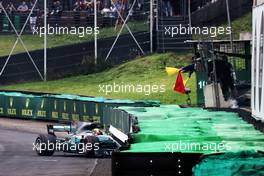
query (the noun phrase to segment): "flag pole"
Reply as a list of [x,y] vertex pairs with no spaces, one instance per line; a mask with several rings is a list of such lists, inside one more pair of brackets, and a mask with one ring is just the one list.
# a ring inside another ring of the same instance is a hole
[[189,23],[189,24],[190,29],[192,25],[191,16],[191,0],[188,0],[188,9]]
[[153,53],[153,0],[150,0],[150,52]]
[[[233,34],[231,21],[230,12],[229,4],[229,0],[226,0],[226,6],[227,14],[228,26],[231,30],[230,34],[230,38],[231,52],[234,53],[234,49],[233,38]],[[236,63],[234,59],[233,60],[233,67],[236,68]]]
[[47,81],[47,0],[44,0],[44,32],[45,30],[44,39],[44,81]]
[[[94,51],[95,63],[95,67],[97,64],[97,59],[98,55],[97,50],[97,34],[98,33],[94,32]],[[98,31],[96,30],[97,28],[97,0],[94,0],[94,31]]]

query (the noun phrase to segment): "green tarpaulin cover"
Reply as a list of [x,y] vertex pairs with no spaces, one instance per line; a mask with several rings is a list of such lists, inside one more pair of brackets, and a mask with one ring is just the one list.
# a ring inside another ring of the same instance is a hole
[[251,176],[263,176],[264,174],[264,154],[253,152],[255,151],[248,151],[244,152],[232,153],[221,154],[223,155],[209,156],[205,157],[200,163],[193,168],[193,175],[196,176]]
[[134,133],[135,141],[127,152],[192,152],[206,154],[233,151],[231,152],[238,151],[249,150],[258,151],[256,150],[264,151],[264,135],[260,132],[254,129],[253,125],[247,123],[240,118],[237,113],[225,112],[220,111],[216,112],[212,112],[199,108],[181,108],[175,105],[163,105],[159,107],[118,107],[137,117],[141,131],[135,134]]

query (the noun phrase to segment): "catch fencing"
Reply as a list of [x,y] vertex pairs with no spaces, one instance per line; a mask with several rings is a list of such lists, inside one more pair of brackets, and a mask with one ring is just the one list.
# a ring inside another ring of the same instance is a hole
[[[8,12],[7,1],[1,5],[0,26],[0,37],[6,40],[5,47],[0,53],[0,84],[13,84],[19,82],[26,82],[34,80],[45,80],[63,77],[69,75],[93,73],[124,62],[131,59],[150,53],[152,50],[152,37],[150,27],[153,26],[153,19],[150,15],[151,10],[149,1],[140,1],[127,2],[127,4],[121,4],[121,8],[114,11],[107,8],[102,9],[102,5],[91,4],[91,8],[84,10],[70,10],[72,11],[63,10],[58,13],[50,8],[44,11],[46,1],[36,0],[29,11],[23,13],[15,11],[11,13]],[[48,26],[53,27],[73,29],[86,28],[88,27],[92,29],[99,28],[99,33],[94,32],[89,36],[82,38],[76,35],[69,34],[49,35],[47,31],[41,38],[37,33],[41,27],[48,30]],[[119,6],[115,2],[112,7]],[[52,4],[46,4],[47,7],[51,7]],[[22,48],[16,47],[22,43]],[[37,19],[34,24],[33,16]],[[14,44],[10,43],[14,38]]]
[[[111,37],[99,40],[98,41],[98,50],[100,54],[98,60],[97,65],[95,65],[94,60],[94,46],[92,41],[53,48],[48,49],[47,56],[47,78],[50,80],[60,78],[71,75],[83,74],[87,74],[96,72],[101,71],[107,68],[123,63],[136,57],[139,53],[137,46],[132,40],[128,33],[120,37],[118,43],[121,46],[117,49],[116,47],[113,51],[110,58],[106,61],[103,56],[107,54],[112,43],[115,39],[115,37]],[[28,55],[26,53],[12,55],[9,63],[6,67],[4,71],[2,76],[0,76],[0,85],[17,83],[29,81],[33,81],[40,80],[39,76],[33,65],[32,65],[30,60],[27,59]],[[149,33],[145,32],[139,32],[134,35],[145,51],[149,51],[149,45],[146,41],[149,37]],[[43,72],[43,50],[37,50],[31,52],[31,56],[35,59],[35,63],[40,70],[40,72]],[[0,58],[0,65],[3,66],[8,58],[9,57],[4,56]]]

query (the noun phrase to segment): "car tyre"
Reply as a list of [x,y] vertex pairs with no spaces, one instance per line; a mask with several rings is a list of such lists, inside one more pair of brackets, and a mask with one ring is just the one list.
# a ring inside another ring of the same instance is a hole
[[43,134],[39,135],[36,139],[35,144],[37,146],[35,150],[38,155],[41,156],[52,156],[54,154],[56,145],[56,136],[48,134],[49,135],[41,135]]

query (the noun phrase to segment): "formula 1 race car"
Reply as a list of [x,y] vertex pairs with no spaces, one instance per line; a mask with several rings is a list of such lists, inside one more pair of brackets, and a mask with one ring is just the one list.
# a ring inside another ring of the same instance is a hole
[[[88,122],[79,122],[74,124],[68,125],[47,125],[48,134],[44,135],[39,135],[36,139],[34,145],[35,150],[38,155],[43,156],[52,156],[55,151],[60,151],[70,153],[82,154],[91,157],[106,157],[111,156],[113,151],[118,151],[121,145],[116,141],[109,135],[108,135],[101,130],[99,124]],[[55,135],[55,132],[66,132],[65,136],[60,138]]]

